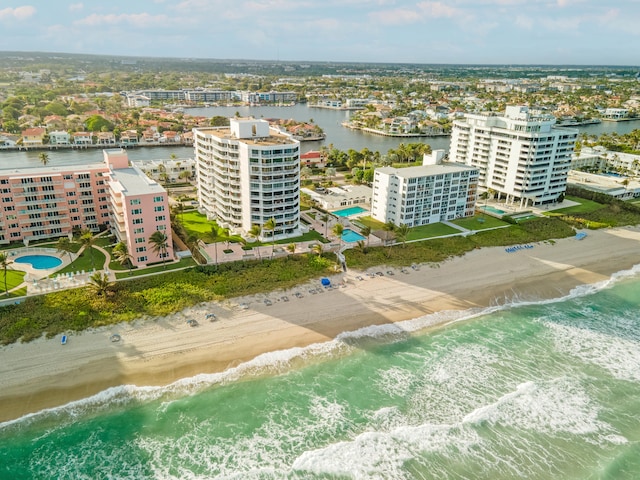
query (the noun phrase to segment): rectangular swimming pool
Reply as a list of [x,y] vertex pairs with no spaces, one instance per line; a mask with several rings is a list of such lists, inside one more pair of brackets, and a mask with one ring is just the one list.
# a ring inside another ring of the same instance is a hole
[[367,212],[367,210],[363,208],[358,206],[353,206],[355,207],[351,207],[331,212],[335,215],[339,217],[348,217],[366,212]]
[[351,243],[357,242],[361,240],[365,240],[364,236],[350,229],[344,229],[342,235],[342,239],[344,242]]

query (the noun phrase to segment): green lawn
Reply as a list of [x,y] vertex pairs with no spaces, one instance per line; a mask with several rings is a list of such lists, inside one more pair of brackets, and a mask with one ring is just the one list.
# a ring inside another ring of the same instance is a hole
[[580,203],[578,205],[561,209],[554,210],[550,212],[545,212],[545,215],[549,216],[566,215],[572,215],[588,213],[598,210],[604,207],[604,205],[600,203],[594,201],[581,198],[578,197],[566,196],[565,199]]
[[430,238],[459,233],[459,230],[442,223],[438,223],[434,224],[426,225],[411,228],[407,236],[407,241],[409,241]]
[[[188,235],[193,235],[200,239],[206,243],[213,243],[213,239],[210,231],[215,227],[218,232],[218,236],[215,241],[217,242],[226,241],[226,238],[221,235],[221,229],[215,221],[209,220],[204,215],[194,210],[178,215],[178,219],[184,228]],[[241,237],[236,235],[229,237],[229,241],[236,243],[241,242]]]
[[[7,290],[10,290],[21,284],[24,280],[25,272],[17,270],[11,270],[9,267],[6,271],[7,275]],[[0,300],[5,293],[5,288],[4,269],[0,273]]]
[[479,214],[472,217],[464,218],[450,221],[454,224],[470,230],[481,230],[503,226],[508,225],[508,223],[494,217],[487,215]]
[[[91,253],[86,250],[73,262],[60,270],[56,271],[54,275],[72,272],[81,271],[90,272],[94,267],[97,271],[102,269],[106,260],[105,254],[95,248],[91,248]],[[93,257],[93,263],[91,260],[91,254]]]
[[184,258],[175,263],[166,263],[164,268],[162,264],[156,265],[150,267],[133,269],[130,276],[128,269],[123,272],[116,272],[116,279],[122,279],[161,272],[170,272],[171,270],[175,270],[196,265],[196,262],[190,257],[188,258]]
[[360,223],[371,228],[372,231],[379,230],[383,229],[383,228],[385,224],[374,219],[370,216],[362,216],[364,217],[360,217],[355,220],[354,224]]

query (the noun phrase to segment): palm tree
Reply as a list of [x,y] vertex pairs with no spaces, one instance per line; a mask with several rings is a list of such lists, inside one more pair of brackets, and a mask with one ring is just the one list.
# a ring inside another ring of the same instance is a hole
[[[262,230],[261,226],[257,224],[253,224],[250,229],[248,233],[248,235],[255,239],[259,238],[262,232]],[[260,261],[261,260],[260,249],[258,246],[257,250]]]
[[45,152],[41,152],[38,156],[38,157],[42,164],[46,166],[49,162],[49,155]]
[[56,244],[56,248],[59,253],[63,253],[64,252],[68,253],[70,262],[72,261],[72,257],[71,254],[74,250],[73,245],[72,247],[73,242],[67,237],[60,237],[57,242]]
[[344,226],[340,223],[337,223],[333,228],[332,230],[334,234],[338,237],[340,244],[340,248],[341,250],[342,242],[342,234],[344,230]]
[[217,228],[215,225],[211,227],[210,236],[212,243],[214,247],[215,261],[215,262],[216,267],[218,263],[217,254],[217,245],[216,243],[219,237],[219,233]]
[[95,239],[92,232],[89,230],[81,230],[80,241],[84,248],[84,249],[89,251],[90,258],[92,269],[96,267],[94,265],[93,250],[93,246],[95,243]]
[[322,255],[323,251],[323,246],[321,243],[317,243],[312,246],[312,252],[320,257]]
[[169,246],[168,245],[168,239],[167,235],[163,232],[158,230],[153,233],[149,238],[149,242],[151,243],[152,247],[152,251],[157,254],[159,253],[162,257],[163,269],[167,268],[165,262]]
[[366,242],[367,248],[369,245],[369,237],[371,234],[371,228],[370,226],[366,226],[362,228],[361,233],[365,238],[366,236]]
[[89,277],[90,282],[88,286],[91,292],[98,296],[107,296],[110,291],[112,291],[114,284],[109,280],[109,276],[103,272],[96,272]]
[[271,232],[272,246],[271,259],[273,255],[275,247],[275,235],[276,221],[273,217],[263,224],[263,230],[269,231]]
[[294,243],[289,243],[286,248],[287,250],[290,254],[294,254],[296,249],[296,244]]
[[5,291],[5,295],[8,291],[7,282],[7,269],[9,265],[14,262],[9,260],[7,255],[4,253],[0,253],[0,267],[3,271],[4,281]]
[[132,273],[132,261],[133,257],[131,255],[128,251],[128,247],[125,243],[121,241],[114,246],[113,251],[116,260],[123,266],[127,263],[129,270],[129,275],[133,274]]
[[400,240],[402,242],[403,248],[406,247],[406,242],[407,236],[410,230],[410,227],[406,224],[400,224],[396,229],[395,231],[396,235],[396,239]]
[[327,237],[327,234],[328,222],[330,218],[331,217],[327,214],[323,214],[320,218],[323,223],[324,223],[325,229],[325,237]]
[[174,212],[178,217],[181,223],[182,223],[184,210],[184,205],[180,200],[178,203],[174,204],[173,209]]

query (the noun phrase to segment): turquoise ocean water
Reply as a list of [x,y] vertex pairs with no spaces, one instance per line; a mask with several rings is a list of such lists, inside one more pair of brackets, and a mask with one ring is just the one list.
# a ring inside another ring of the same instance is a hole
[[427,333],[418,333],[433,317],[349,333],[330,343],[266,355],[228,372],[185,379],[165,388],[120,387],[79,402],[0,425],[0,478],[5,479],[563,479],[640,479],[640,270],[618,273],[611,282],[579,288],[563,299],[440,316],[451,321],[446,327]]

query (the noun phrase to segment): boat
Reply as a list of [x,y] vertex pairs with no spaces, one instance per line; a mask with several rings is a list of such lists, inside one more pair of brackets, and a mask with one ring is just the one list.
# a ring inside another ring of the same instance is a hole
[[61,343],[62,345],[66,345],[67,341],[67,335],[62,335],[61,339]]

